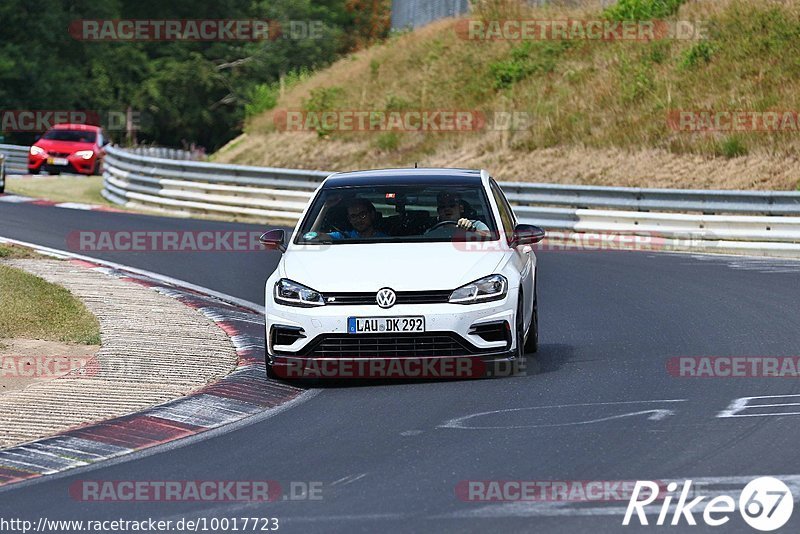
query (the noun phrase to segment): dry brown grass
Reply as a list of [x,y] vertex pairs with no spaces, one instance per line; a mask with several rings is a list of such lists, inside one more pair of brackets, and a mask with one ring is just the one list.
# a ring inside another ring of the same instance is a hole
[[[425,164],[485,167],[504,180],[515,180],[666,187],[794,189],[798,187],[798,133],[693,134],[671,131],[665,118],[671,109],[758,110],[800,110],[800,8],[798,4],[757,0],[688,1],[677,14],[681,20],[711,20],[710,60],[689,60],[699,44],[690,41],[626,42],[574,42],[560,50],[558,43],[533,42],[521,62],[535,62],[530,73],[515,82],[497,87],[492,66],[510,60],[520,43],[465,41],[455,33],[456,20],[444,20],[345,58],[286,91],[276,109],[306,109],[320,91],[327,91],[326,107],[343,110],[411,110],[424,109],[512,110],[529,112],[534,119],[528,129],[452,134],[431,133],[336,132],[324,138],[312,133],[276,132],[271,111],[250,121],[245,133],[216,154],[215,161],[332,170]],[[482,3],[484,17],[511,18],[589,19],[599,17],[595,7],[570,9],[554,6],[518,13],[510,11],[506,0]]]

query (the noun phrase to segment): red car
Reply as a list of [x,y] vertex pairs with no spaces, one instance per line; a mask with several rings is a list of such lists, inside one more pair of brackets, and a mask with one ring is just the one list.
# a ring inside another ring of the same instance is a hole
[[30,147],[28,158],[28,170],[30,174],[37,174],[42,170],[46,170],[50,174],[58,174],[65,172],[89,175],[98,175],[101,171],[101,165],[104,154],[103,148],[108,142],[105,138],[101,127],[81,124],[58,124],[49,130]]

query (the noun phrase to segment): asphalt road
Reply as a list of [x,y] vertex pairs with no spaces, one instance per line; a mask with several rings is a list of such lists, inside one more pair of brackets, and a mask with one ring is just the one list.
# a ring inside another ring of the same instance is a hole
[[[800,262],[637,252],[539,252],[540,353],[529,361],[529,373],[513,378],[469,381],[327,386],[309,400],[271,418],[114,465],[100,465],[73,475],[49,478],[0,492],[0,518],[88,520],[277,517],[284,532],[532,532],[587,532],[652,531],[657,514],[647,516],[652,526],[622,527],[626,502],[467,502],[456,496],[456,486],[465,481],[612,481],[692,479],[704,486],[699,491],[730,493],[735,498],[749,479],[768,474],[793,483],[794,499],[800,499],[800,420],[791,404],[800,398],[798,381],[788,378],[678,378],[667,373],[667,359],[679,356],[797,356],[800,349]],[[270,503],[80,502],[69,497],[69,486],[79,480],[264,480],[278,480],[286,493],[293,483],[321,483],[321,499],[286,499]],[[0,203],[0,235],[63,249],[68,233],[75,230],[261,230],[249,225],[74,210]],[[262,304],[262,285],[279,258],[272,252],[125,252],[95,256],[168,275]],[[724,527],[660,526],[670,532],[754,532],[736,511]],[[768,414],[760,417],[719,417],[737,398],[794,395],[746,401],[751,404],[782,404],[771,408],[746,408],[737,414]],[[798,532],[799,510],[781,531]],[[702,525],[702,507],[694,518]]]

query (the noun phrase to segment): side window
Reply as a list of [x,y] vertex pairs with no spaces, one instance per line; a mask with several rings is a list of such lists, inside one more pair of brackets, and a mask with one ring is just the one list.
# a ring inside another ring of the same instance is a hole
[[494,180],[491,180],[491,189],[500,214],[501,222],[508,240],[514,231],[514,222],[513,213],[499,187]]

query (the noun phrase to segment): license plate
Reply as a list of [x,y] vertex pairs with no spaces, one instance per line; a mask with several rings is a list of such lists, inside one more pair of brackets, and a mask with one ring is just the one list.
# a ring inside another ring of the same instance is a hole
[[64,166],[68,165],[68,160],[65,158],[52,157],[48,158],[48,164],[53,165]]
[[404,317],[348,317],[348,333],[352,334],[371,333],[391,333],[414,332],[425,332],[425,326],[424,317],[412,316]]

